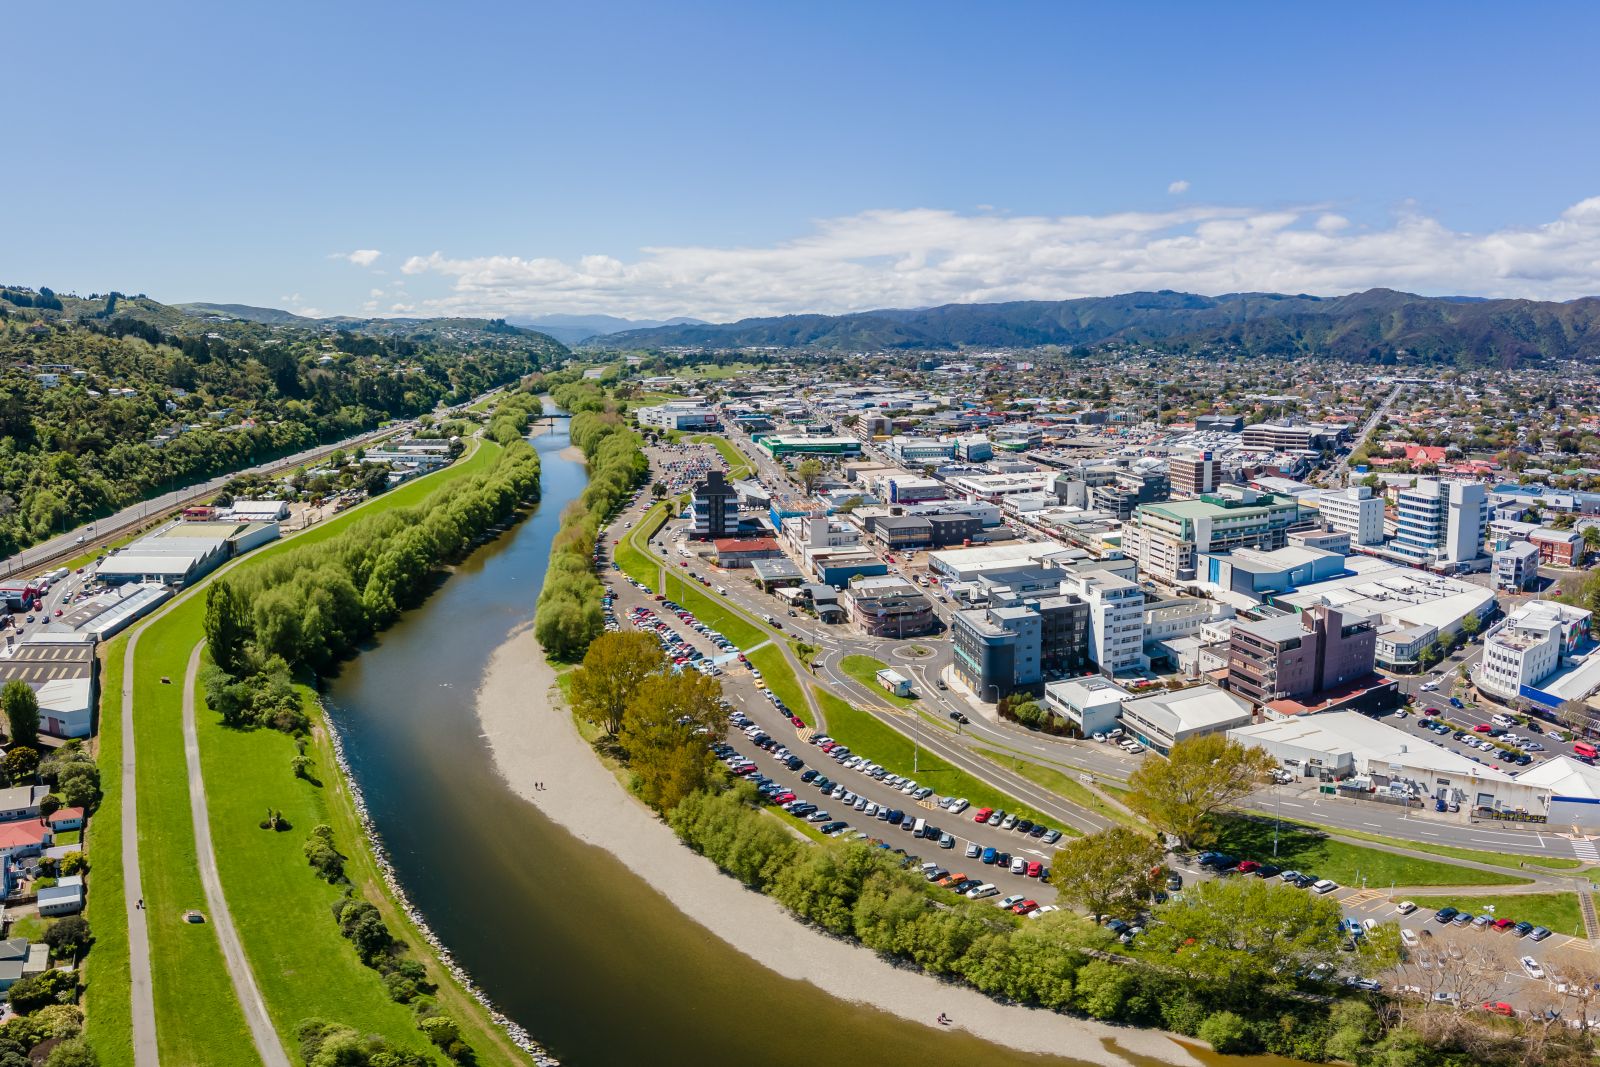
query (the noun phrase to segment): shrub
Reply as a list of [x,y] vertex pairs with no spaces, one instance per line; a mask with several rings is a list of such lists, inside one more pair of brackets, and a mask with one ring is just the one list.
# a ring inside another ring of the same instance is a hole
[[1199,1028],[1197,1036],[1212,1046],[1215,1051],[1226,1054],[1252,1051],[1255,1046],[1255,1037],[1245,1020],[1231,1011],[1218,1011],[1207,1017]]

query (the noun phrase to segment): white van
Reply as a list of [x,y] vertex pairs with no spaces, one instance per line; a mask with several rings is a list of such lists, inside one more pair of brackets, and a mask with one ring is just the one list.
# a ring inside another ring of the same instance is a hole
[[716,589],[718,594],[723,596],[727,596],[728,594],[727,588],[719,585]]
[[913,831],[914,835],[920,838],[924,833],[927,824],[925,818],[918,817],[913,824]]

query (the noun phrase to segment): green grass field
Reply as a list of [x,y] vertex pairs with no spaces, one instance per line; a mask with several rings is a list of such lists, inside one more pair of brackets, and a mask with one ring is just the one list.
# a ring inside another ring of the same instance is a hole
[[880,699],[901,708],[909,708],[917,704],[916,697],[904,697],[893,694],[884,689],[877,681],[876,676],[877,672],[887,668],[888,664],[871,656],[861,655],[851,655],[843,658],[840,665],[847,675],[862,685]]
[[[1448,906],[1476,915],[1483,914],[1486,907],[1493,907],[1492,915],[1544,926],[1556,933],[1586,938],[1576,893],[1553,892],[1532,894],[1437,896],[1417,896],[1409,898],[1421,908],[1435,910]],[[1482,936],[1509,936],[1486,933]]]
[[[334,893],[304,862],[301,844],[315,822],[330,821],[340,832],[340,848],[351,856],[350,873],[368,896],[387,899],[350,811],[343,817],[306,783],[294,781],[288,767],[293,740],[271,731],[228,732],[202,707],[198,720],[212,831],[225,893],[270,1015],[291,1050],[295,1025],[310,1015],[346,1022],[418,1049],[424,1048],[408,1010],[389,1002],[377,973],[364,968],[338,933],[326,906]],[[145,629],[137,649],[135,688],[142,874],[148,915],[159,1046],[163,1063],[258,1064],[211,926],[183,922],[184,909],[206,910],[197,870],[181,731],[181,689],[188,656],[201,637],[204,596],[191,595]],[[127,948],[120,859],[118,766],[123,638],[108,648],[102,704],[101,766],[106,770],[106,797],[96,818],[92,846],[96,875],[89,906],[98,941],[86,961],[89,1036],[108,1067],[131,1064]],[[488,470],[501,448],[486,442],[465,459],[244,559],[242,568],[284,547],[328,539],[362,513],[415,504],[444,482]],[[449,985],[440,991],[484,1063],[524,1063],[461,990]],[[257,828],[267,807],[283,810],[294,829],[274,835]],[[318,769],[340,797],[344,792],[323,739],[317,739]],[[406,931],[408,942],[423,944],[413,931]],[[393,927],[404,922],[390,910]]]
[[762,672],[762,680],[773,693],[786,704],[793,713],[805,718],[809,717],[809,707],[793,669],[780,648],[775,645],[770,645],[748,655],[750,664]]
[[659,583],[659,563],[648,551],[648,541],[669,518],[669,507],[664,501],[651,506],[615,548],[613,558],[624,573],[655,591]]
[[897,774],[913,778],[942,796],[959,796],[967,798],[974,808],[987,806],[1013,812],[1031,820],[1060,828],[1067,836],[1077,836],[1076,831],[1042,815],[1032,808],[925,750],[919,750],[913,759],[913,741],[872,715],[851,705],[843,699],[814,685],[813,690],[827,718],[827,734],[847,746],[853,754],[859,754]]
[[1393,853],[1330,838],[1318,828],[1283,820],[1277,834],[1277,850],[1274,856],[1274,820],[1233,814],[1222,818],[1218,849],[1240,857],[1254,859],[1356,887],[1364,883],[1369,888],[1428,885],[1503,885],[1526,884],[1532,880],[1509,873],[1488,871]]
[[772,635],[725,600],[708,592],[697,582],[685,576],[683,571],[669,566],[663,591],[667,598],[677,603],[694,615],[700,621],[719,631],[741,649],[747,650],[760,644]]
[[[1336,826],[1331,831],[1339,836],[1418,851],[1435,855],[1510,868],[1514,868],[1525,864],[1555,871],[1576,871],[1585,864],[1577,858],[1492,852],[1448,845],[1412,841]],[[1264,818],[1274,818],[1273,813],[1255,809],[1252,813]],[[1296,823],[1302,827],[1309,824]],[[1285,818],[1285,823],[1294,822]]]
[[1104,818],[1144,833],[1151,833],[1147,823],[1107,802],[1075,778],[1061,771],[989,749],[977,749],[986,758],[1009,769],[1037,785],[1056,793],[1071,803]]

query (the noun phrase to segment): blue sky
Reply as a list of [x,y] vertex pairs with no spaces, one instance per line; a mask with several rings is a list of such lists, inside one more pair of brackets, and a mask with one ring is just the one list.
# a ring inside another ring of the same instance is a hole
[[1352,4],[1089,5],[346,3],[61,5],[27,46],[9,45],[0,80],[14,109],[0,163],[9,208],[0,247],[0,281],[78,290],[144,291],[162,300],[242,301],[324,313],[573,312],[710,317],[983,299],[1063,297],[1152,287],[1340,292],[1380,284],[1422,291],[1567,298],[1600,291],[1600,67],[1591,59],[1600,13],[1593,5]]

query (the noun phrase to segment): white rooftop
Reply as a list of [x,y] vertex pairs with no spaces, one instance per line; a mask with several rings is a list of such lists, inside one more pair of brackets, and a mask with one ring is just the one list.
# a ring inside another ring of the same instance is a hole
[[1296,592],[1274,598],[1276,602],[1303,609],[1325,602],[1347,614],[1380,618],[1382,622],[1398,626],[1431,625],[1442,631],[1451,631],[1469,614],[1488,615],[1496,597],[1489,588],[1364,555],[1352,555],[1345,560],[1346,575],[1303,586]]
[[1551,788],[1553,797],[1566,797],[1600,801],[1600,767],[1591,766],[1567,756],[1559,756],[1537,765],[1519,776],[1522,784]]
[[1392,764],[1503,782],[1514,781],[1509,775],[1448,749],[1357,712],[1341,711],[1294,717],[1247,726],[1228,731],[1230,738],[1249,744],[1254,742],[1289,744],[1333,754],[1350,753],[1374,767]]
[[1125,701],[1124,710],[1131,710],[1146,721],[1164,728],[1173,737],[1184,731],[1207,729],[1244,717],[1248,720],[1251,710],[1250,703],[1210,684],[1193,687],[1176,692],[1166,692]]

